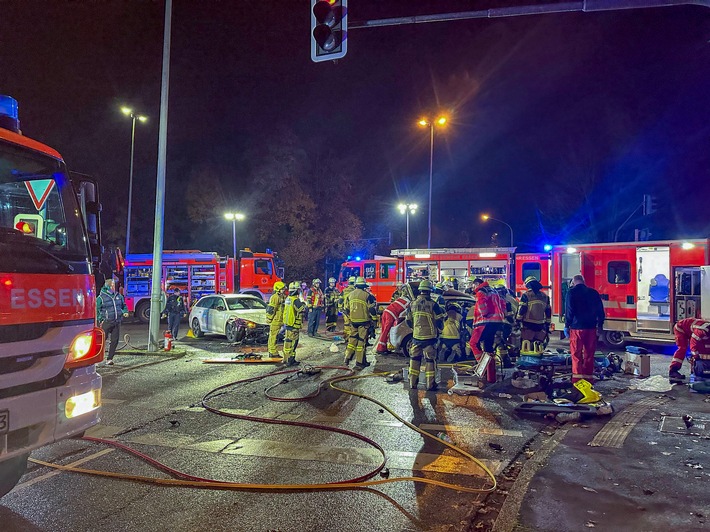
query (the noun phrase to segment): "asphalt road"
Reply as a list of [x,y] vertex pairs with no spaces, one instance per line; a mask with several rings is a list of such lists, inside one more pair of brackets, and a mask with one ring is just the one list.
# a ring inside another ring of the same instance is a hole
[[[409,481],[381,485],[377,488],[317,492],[223,491],[146,484],[127,480],[61,472],[33,463],[19,486],[0,501],[0,528],[7,531],[174,530],[343,531],[565,530],[590,529],[638,530],[696,529],[704,520],[696,517],[707,506],[707,496],[696,502],[685,517],[669,518],[671,506],[663,499],[670,491],[679,503],[687,499],[688,482],[702,482],[707,474],[684,464],[704,461],[704,437],[687,442],[683,457],[678,456],[679,435],[658,435],[659,408],[678,414],[692,410],[700,418],[709,407],[683,390],[674,390],[681,400],[649,410],[645,417],[628,424],[628,443],[618,449],[591,449],[586,445],[611,419],[618,419],[618,410],[633,406],[642,398],[659,396],[653,392],[627,391],[631,381],[620,377],[597,386],[617,404],[617,416],[591,419],[581,424],[561,424],[537,417],[521,418],[512,413],[518,397],[448,395],[409,390],[402,383],[387,384],[380,375],[347,383],[345,386],[377,398],[407,420],[433,434],[444,432],[456,445],[481,459],[496,475],[501,487],[489,497]],[[230,346],[222,337],[180,338],[173,353],[146,354],[142,349],[148,339],[145,325],[126,324],[122,330],[131,337],[116,357],[116,366],[98,368],[104,378],[102,424],[92,429],[91,436],[112,438],[189,475],[250,484],[306,484],[336,482],[365,474],[379,464],[378,453],[358,438],[303,427],[259,423],[213,415],[199,404],[209,390],[245,378],[268,374],[275,365],[205,364],[203,358],[231,356],[246,349]],[[317,423],[363,434],[380,444],[386,453],[389,477],[423,477],[474,488],[488,485],[482,469],[451,450],[414,432],[372,402],[327,388],[308,402],[279,402],[265,398],[264,389],[282,381],[283,375],[227,388],[209,404],[236,413],[275,419]],[[140,459],[109,446],[83,440],[64,441],[35,452],[32,457],[56,463],[130,475],[170,478]],[[332,342],[302,336],[298,357],[307,364],[340,365],[344,346],[336,354],[328,350]],[[290,399],[315,391],[323,378],[345,372],[325,369],[320,376],[299,376],[279,385],[270,392]],[[370,357],[374,364],[361,374],[400,370],[407,360],[398,356]],[[653,460],[635,459],[648,453],[648,438],[653,438]],[[668,360],[657,356],[654,373],[662,373]],[[641,500],[656,492],[657,508]],[[644,464],[652,465],[653,471],[665,471],[662,483]],[[632,509],[641,516],[625,522]]]

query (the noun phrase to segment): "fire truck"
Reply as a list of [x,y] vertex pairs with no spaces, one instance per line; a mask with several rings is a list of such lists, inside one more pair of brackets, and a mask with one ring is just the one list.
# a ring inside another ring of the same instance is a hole
[[[239,258],[229,257],[220,257],[218,253],[193,250],[179,251],[164,251],[162,261],[161,291],[171,293],[175,288],[179,288],[188,308],[203,296],[218,293],[243,293],[253,295],[268,300],[273,291],[273,284],[283,278],[283,269],[275,253],[256,253],[246,249],[239,252]],[[128,254],[124,261],[124,294],[128,309],[143,323],[149,323],[153,258],[153,254]]]
[[94,180],[69,173],[61,155],[51,148],[20,134],[16,100],[6,96],[0,97],[0,497],[10,491],[24,474],[30,451],[48,444],[81,434],[99,421],[102,381],[94,366],[103,359],[104,334],[96,325],[96,289],[93,274],[101,255],[98,189]]
[[702,267],[709,264],[710,242],[706,238],[697,240],[585,244],[553,247],[551,268],[553,324],[560,328],[564,326],[565,299],[573,276],[579,274],[584,276],[586,284],[599,292],[604,304],[606,315],[604,341],[610,345],[618,347],[632,339],[648,341],[666,342],[673,340],[673,327],[676,321],[686,318],[701,317],[703,311],[707,314],[710,310],[701,308],[701,287],[704,275]]
[[[376,256],[373,260],[347,261],[342,265],[339,280],[339,290],[345,287],[350,276],[363,276],[371,287],[379,305],[385,305],[389,303],[397,284],[427,278],[436,282],[455,279],[461,288],[471,274],[486,280],[503,279],[509,287],[513,279],[515,248],[451,248],[449,249],[396,249],[391,251],[391,257]],[[525,266],[532,272],[532,262],[541,273],[546,270],[545,259],[532,259],[538,255],[526,255],[531,266]]]

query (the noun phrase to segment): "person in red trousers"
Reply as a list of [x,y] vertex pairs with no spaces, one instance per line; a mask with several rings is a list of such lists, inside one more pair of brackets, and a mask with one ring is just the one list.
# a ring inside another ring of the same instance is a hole
[[598,292],[586,285],[583,275],[575,275],[570,283],[571,287],[567,294],[565,310],[565,332],[569,334],[572,363],[572,383],[584,379],[593,384],[594,357],[597,343],[597,336],[603,329],[605,315],[602,300]]

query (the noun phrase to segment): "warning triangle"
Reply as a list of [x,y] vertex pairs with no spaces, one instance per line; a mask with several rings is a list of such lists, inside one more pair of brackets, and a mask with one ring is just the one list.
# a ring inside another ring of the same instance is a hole
[[37,180],[25,181],[25,184],[34,205],[37,210],[40,211],[44,205],[55,183],[54,179],[46,179],[42,180]]

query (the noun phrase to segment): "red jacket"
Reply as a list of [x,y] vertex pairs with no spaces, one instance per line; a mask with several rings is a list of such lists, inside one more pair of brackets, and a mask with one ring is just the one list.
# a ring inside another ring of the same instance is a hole
[[385,308],[384,313],[390,314],[396,323],[397,319],[406,311],[410,304],[410,302],[407,298],[400,297],[391,303]]
[[476,299],[473,323],[473,327],[482,326],[491,323],[501,323],[505,322],[506,306],[505,300],[485,282],[476,288],[474,295]]
[[695,320],[691,325],[690,349],[692,353],[697,355],[703,359],[710,359],[710,321],[700,320]]

